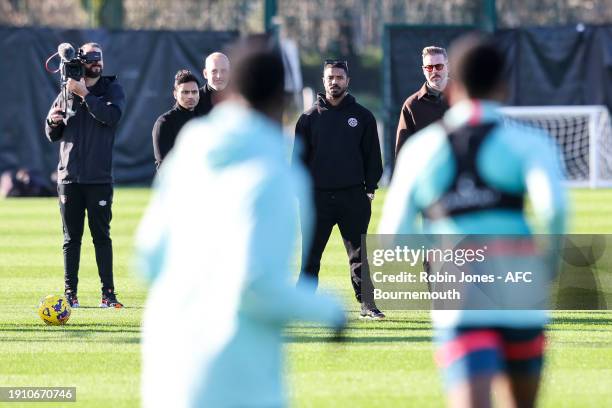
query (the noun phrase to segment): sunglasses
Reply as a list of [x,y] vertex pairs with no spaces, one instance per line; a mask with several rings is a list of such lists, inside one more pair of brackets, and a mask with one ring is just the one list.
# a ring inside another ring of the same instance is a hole
[[445,68],[445,64],[436,64],[432,65],[424,65],[423,68],[424,69],[428,72],[432,72],[434,68],[438,71],[440,71],[444,69]]
[[83,59],[86,64],[90,64],[94,62],[97,62],[101,60],[101,53],[96,51],[90,51],[92,52],[88,52],[83,55]]
[[324,66],[326,66],[330,65],[333,67],[343,68],[348,71],[348,64],[346,60],[345,60],[326,59],[324,62]]

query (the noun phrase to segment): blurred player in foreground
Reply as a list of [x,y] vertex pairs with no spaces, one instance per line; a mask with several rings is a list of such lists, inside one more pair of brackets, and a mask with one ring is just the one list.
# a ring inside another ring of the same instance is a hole
[[[450,62],[455,74],[448,91],[451,107],[441,122],[433,124],[407,141],[399,155],[392,184],[388,193],[379,230],[382,234],[413,234],[422,232],[434,234],[506,234],[527,235],[531,234],[523,208],[523,198],[528,195],[535,216],[544,222],[549,234],[563,234],[565,223],[565,193],[562,187],[558,153],[551,138],[536,130],[516,125],[503,125],[497,108],[505,98],[505,85],[503,75],[504,57],[488,39],[472,35],[458,40],[451,49]],[[534,405],[540,380],[544,345],[543,328],[547,321],[546,312],[538,310],[449,310],[431,312],[438,341],[437,362],[444,372],[449,407],[491,407],[491,389],[501,406],[529,407]],[[423,216],[422,227],[417,227],[416,219],[419,214]]]
[[143,321],[142,403],[146,407],[278,407],[286,405],[282,381],[282,330],[291,319],[317,321],[336,328],[344,326],[344,312],[334,300],[294,286],[290,283],[290,262],[296,244],[297,220],[297,199],[308,196],[307,175],[303,169],[290,167],[285,154],[287,150],[280,125],[284,84],[284,71],[281,56],[262,43],[244,40],[230,55],[234,64],[233,95],[205,118],[188,123],[159,173],[154,193],[139,230],[137,248],[141,271],[152,282]]

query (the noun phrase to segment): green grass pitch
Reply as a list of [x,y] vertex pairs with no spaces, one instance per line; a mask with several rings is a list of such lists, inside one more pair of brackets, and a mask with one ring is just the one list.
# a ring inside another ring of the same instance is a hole
[[[112,235],[114,246],[115,279],[119,298],[127,307],[121,310],[99,310],[99,284],[91,241],[87,228],[84,236],[81,262],[79,298],[83,307],[74,311],[66,327],[46,327],[35,313],[39,299],[45,295],[63,292],[61,223],[56,199],[17,199],[0,201],[0,386],[77,386],[77,403],[27,403],[27,407],[103,407],[139,407],[140,333],[139,327],[146,294],[145,285],[129,271],[134,231],[150,194],[147,189],[116,189],[113,212]],[[292,326],[286,333],[287,367],[286,377],[292,405],[299,407],[437,407],[444,405],[441,381],[432,359],[432,332],[427,312],[390,312],[384,323],[357,320],[358,305],[352,300],[346,256],[337,229],[331,238],[323,258],[321,275],[322,289],[341,294],[350,313],[349,341],[341,344],[329,344],[329,331],[302,325]],[[549,346],[539,404],[545,407],[612,406],[612,312],[575,313],[557,312],[549,329]],[[573,190],[572,195],[572,212],[571,233],[612,233],[612,190]],[[375,199],[370,231],[374,231],[379,219],[384,192]],[[17,402],[0,406],[17,407]]]

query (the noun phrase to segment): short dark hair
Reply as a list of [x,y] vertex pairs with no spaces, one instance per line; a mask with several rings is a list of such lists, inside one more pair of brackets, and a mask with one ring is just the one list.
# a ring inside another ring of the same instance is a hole
[[282,104],[282,98],[285,87],[285,73],[283,61],[280,51],[271,38],[266,35],[252,35],[241,40],[232,46],[229,53],[233,65],[232,72],[232,81],[236,91],[246,99],[254,109],[261,110],[272,104]]
[[453,79],[462,83],[471,98],[482,98],[487,96],[504,82],[505,57],[489,36],[471,33],[461,37],[452,44],[450,55],[450,64],[453,68]]
[[428,55],[442,55],[446,59],[448,58],[446,49],[441,47],[435,46],[428,46],[422,49],[422,58],[423,58]]
[[80,48],[81,50],[87,46],[93,48],[97,48],[101,50],[102,50],[102,48],[99,43],[95,42],[89,42],[82,44]]
[[339,68],[344,70],[347,76],[349,75],[348,68],[348,64],[346,60],[328,59],[327,58],[324,62],[324,66],[323,68],[324,70],[328,68]]
[[199,82],[195,75],[190,71],[186,69],[182,69],[178,71],[177,72],[175,76],[174,87],[176,89],[179,85],[190,82],[195,82],[199,88],[200,85]]

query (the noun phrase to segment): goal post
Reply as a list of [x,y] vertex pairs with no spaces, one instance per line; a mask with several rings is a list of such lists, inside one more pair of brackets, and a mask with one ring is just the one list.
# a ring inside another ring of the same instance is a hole
[[504,107],[500,109],[508,122],[516,122],[543,129],[554,137],[563,155],[564,175],[568,184],[573,187],[589,187],[593,188],[612,187],[612,131],[609,112],[606,106],[525,106],[523,107]]

